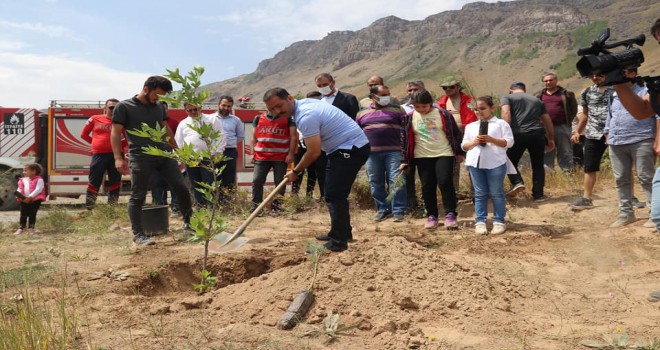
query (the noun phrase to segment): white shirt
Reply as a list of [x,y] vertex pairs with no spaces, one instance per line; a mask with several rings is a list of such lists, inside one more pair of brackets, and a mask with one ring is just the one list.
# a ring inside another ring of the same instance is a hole
[[[494,138],[506,140],[506,147],[500,147],[488,142],[485,146],[478,145],[467,152],[465,161],[466,165],[481,169],[492,169],[500,166],[506,163],[510,163],[507,158],[506,149],[512,147],[514,143],[512,131],[508,123],[501,119],[493,117],[488,121],[488,134]],[[480,121],[467,124],[461,146],[465,151],[464,145],[474,140],[479,135]]]
[[333,104],[334,100],[337,95],[338,91],[338,89],[334,89],[336,90],[331,94],[327,96],[324,96],[320,99],[323,101],[331,105]]
[[216,140],[213,146],[213,154],[223,153],[227,143],[227,139],[223,130],[223,123],[222,119],[212,115],[201,114],[198,121],[189,116],[180,122],[177,128],[174,139],[179,147],[183,147],[184,144],[192,144],[195,151],[203,151],[207,150],[206,145],[201,139],[199,134],[189,126],[194,125],[200,126],[202,122],[206,124],[211,124],[214,130],[221,132],[220,138]]

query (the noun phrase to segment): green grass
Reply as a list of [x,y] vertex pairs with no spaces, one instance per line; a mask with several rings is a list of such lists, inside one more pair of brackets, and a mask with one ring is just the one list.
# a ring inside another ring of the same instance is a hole
[[0,291],[4,292],[5,290],[25,283],[32,284],[40,281],[51,271],[51,267],[40,265],[34,265],[32,266],[23,266],[7,270],[0,268]]
[[604,30],[608,27],[607,21],[603,20],[595,21],[583,26],[576,29],[570,33],[571,41],[570,49],[574,49],[576,50],[581,47],[585,47],[590,45],[600,34]]

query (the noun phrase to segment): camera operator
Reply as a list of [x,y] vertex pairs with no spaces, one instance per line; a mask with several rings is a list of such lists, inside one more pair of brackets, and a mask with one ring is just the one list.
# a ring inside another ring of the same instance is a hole
[[[633,86],[631,82],[614,85],[615,90],[623,105],[635,119],[643,119],[648,118],[656,114],[652,107],[649,93],[642,97],[638,96],[633,90]],[[660,19],[659,17],[651,28],[651,33],[660,45]],[[656,154],[660,155],[660,145],[655,145]],[[660,104],[660,95],[656,95],[656,103]]]
[[[660,95],[656,92],[653,97],[656,101],[651,101],[652,96],[648,93],[641,97],[634,92],[632,82],[614,85],[617,94],[621,102],[634,118],[639,119],[643,119],[651,117],[657,113],[653,107],[653,103],[660,105]],[[660,230],[660,167],[656,168],[652,184],[652,203],[651,218],[656,225],[656,229]],[[656,140],[654,144],[654,150],[656,155],[660,156],[660,127],[660,120],[656,119]],[[651,35],[660,43],[660,17],[651,28]],[[648,297],[648,301],[655,302],[660,301],[660,289],[650,293]]]

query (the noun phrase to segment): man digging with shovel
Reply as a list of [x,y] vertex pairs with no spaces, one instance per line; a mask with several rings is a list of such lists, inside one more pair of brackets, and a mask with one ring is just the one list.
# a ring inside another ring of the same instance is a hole
[[327,153],[327,161],[325,187],[325,195],[331,221],[331,228],[327,235],[316,236],[316,240],[327,241],[323,247],[334,252],[339,252],[348,249],[348,241],[352,239],[352,228],[350,224],[350,216],[348,198],[353,184],[359,170],[366,161],[370,153],[370,146],[367,138],[362,130],[350,117],[336,107],[315,99],[307,99],[295,100],[284,88],[272,88],[265,93],[263,99],[268,109],[270,115],[279,117],[292,118],[301,134],[307,147],[307,152],[293,170],[284,176],[293,183],[304,169],[313,164],[323,150]]

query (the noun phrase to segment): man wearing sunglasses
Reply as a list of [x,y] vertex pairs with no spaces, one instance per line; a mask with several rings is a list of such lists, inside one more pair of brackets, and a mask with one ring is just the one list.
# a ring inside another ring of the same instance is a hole
[[[472,97],[462,92],[462,88],[460,82],[453,77],[450,77],[445,79],[441,86],[445,94],[437,103],[440,107],[445,109],[452,114],[462,134],[464,132],[467,125],[477,120],[476,114],[473,109],[476,107],[472,101]],[[453,180],[456,191],[459,192],[460,178],[460,164],[456,163],[454,167]]]
[[[191,104],[185,104],[184,107],[188,115],[185,119],[181,121],[177,128],[174,139],[179,147],[183,147],[188,144],[192,146],[194,151],[198,152],[207,150],[207,145],[201,138],[199,133],[191,127],[193,126],[200,127],[204,124],[212,126],[213,130],[221,133],[219,139],[214,141],[212,154],[223,154],[226,144],[226,138],[223,132],[223,124],[221,119],[213,115],[206,115],[201,112],[200,108]],[[202,166],[192,167],[186,166],[186,170],[191,182],[196,205],[202,207],[211,204],[198,189],[204,188],[203,184],[211,184],[214,180],[214,174]],[[209,165],[211,160],[206,159],[202,165]]]
[[[106,189],[108,190],[108,204],[116,204],[119,196],[120,188],[121,175],[115,166],[114,158],[110,141],[112,125],[112,114],[115,107],[119,100],[112,98],[106,101],[103,111],[105,114],[95,115],[89,118],[85,124],[81,132],[81,138],[90,143],[92,156],[89,172],[89,180],[86,192],[85,206],[89,211],[94,207],[100,187],[107,172],[108,180]],[[122,137],[122,149],[127,147],[126,139]]]

